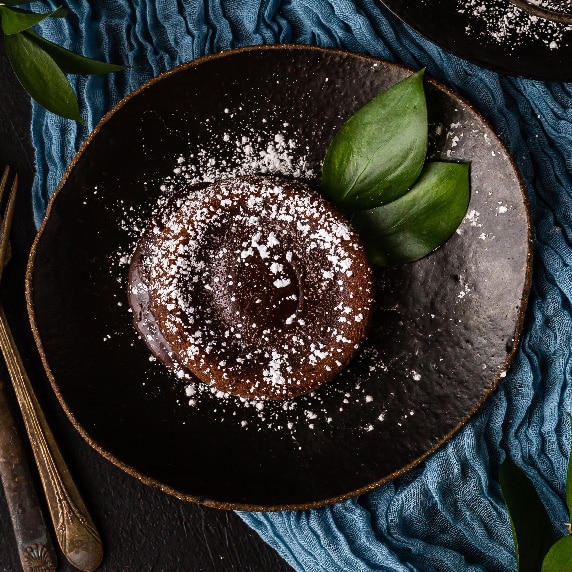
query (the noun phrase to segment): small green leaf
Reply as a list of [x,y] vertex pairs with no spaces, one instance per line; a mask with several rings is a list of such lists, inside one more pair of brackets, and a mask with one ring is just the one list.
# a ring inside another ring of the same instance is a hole
[[102,74],[126,70],[125,66],[103,62],[77,54],[50,41],[42,37],[30,30],[25,32],[26,36],[40,48],[50,55],[64,73],[77,74]]
[[510,516],[517,558],[519,572],[537,572],[541,569],[543,560],[552,546],[556,541],[556,536],[549,518],[543,505],[533,485],[523,472],[511,459],[507,458],[501,466],[500,473],[500,483],[502,491]]
[[[566,502],[568,509],[569,515],[572,515],[572,455],[570,455],[568,465],[567,471],[566,494]],[[572,415],[567,411],[568,418],[570,419],[571,426],[572,428]]]
[[542,564],[541,572],[567,572],[572,570],[572,536],[565,536],[557,541],[548,552]]
[[56,15],[59,10],[48,13],[37,13],[0,5],[0,14],[3,33],[9,35],[15,34],[32,27],[47,18]]
[[423,69],[384,91],[357,111],[337,132],[327,151],[322,170],[322,189],[325,195],[341,208],[348,211],[368,209],[387,203],[404,194],[413,184],[421,172],[426,157],[428,132],[426,104],[423,83]]
[[51,57],[35,43],[28,38],[26,32],[5,36],[5,45],[9,59],[15,74],[26,91],[41,105],[47,109],[61,116],[81,121],[78,102],[74,92],[69,82],[63,73]]
[[362,238],[370,262],[380,266],[392,266],[420,259],[440,246],[454,233],[466,214],[470,196],[469,164],[434,162],[427,163],[419,178],[411,190],[394,201],[374,209],[354,213],[351,222]]

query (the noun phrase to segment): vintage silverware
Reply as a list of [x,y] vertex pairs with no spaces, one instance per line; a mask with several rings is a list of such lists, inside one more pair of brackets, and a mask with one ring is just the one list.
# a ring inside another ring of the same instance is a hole
[[33,482],[25,451],[18,431],[8,398],[5,385],[0,380],[0,476],[10,514],[23,572],[33,572],[41,565],[45,572],[51,572],[56,570],[57,561],[52,541]]
[[[10,514],[23,572],[31,572],[41,566],[46,572],[55,571],[57,561],[51,537],[46,523],[32,478],[26,455],[15,420],[5,384],[0,379],[0,476]],[[15,176],[8,200],[5,219],[0,224],[4,229],[9,228],[14,209],[18,180]],[[0,182],[0,202],[3,196],[6,186],[8,172],[6,170]],[[6,258],[9,253],[6,245],[0,251],[0,265]]]
[[[41,566],[46,572],[55,571],[57,561],[51,537],[46,523],[32,478],[27,458],[15,420],[5,384],[0,379],[0,476],[10,514],[23,572],[31,572]],[[14,210],[18,181],[15,175],[8,201],[4,220],[0,219],[0,226],[3,230],[0,238],[6,234],[6,229],[9,229]],[[6,244],[3,240],[4,247],[0,249],[0,264],[3,264],[10,254]],[[0,181],[0,202],[6,188],[8,170]]]
[[[72,565],[85,572],[90,572],[96,569],[101,562],[103,555],[101,539],[81,497],[48,424],[34,391],[8,324],[3,306],[0,301],[0,349],[4,357],[31,444],[58,542],[65,556]],[[13,206],[4,218],[0,246],[0,282],[9,249],[9,231],[13,210]],[[9,171],[7,167],[0,183],[0,188],[5,186]]]

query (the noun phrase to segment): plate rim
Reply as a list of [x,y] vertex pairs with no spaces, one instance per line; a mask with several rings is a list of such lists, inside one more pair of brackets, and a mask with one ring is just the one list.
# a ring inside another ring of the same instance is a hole
[[78,421],[64,398],[49,364],[36,319],[33,282],[36,255],[45,230],[50,222],[50,216],[61,190],[82,155],[110,118],[133,98],[165,78],[215,59],[231,57],[235,54],[264,51],[312,51],[335,54],[345,57],[356,57],[372,63],[380,63],[414,73],[411,68],[384,59],[340,49],[302,44],[273,44],[241,47],[206,55],[178,65],[148,80],[117,102],[100,120],[78,149],[50,197],[42,223],[34,239],[27,262],[25,278],[25,298],[32,334],[46,375],[59,403],[72,425],[92,448],[118,468],[145,484],[158,489],[182,501],[193,502],[217,509],[262,512],[271,512],[317,508],[352,498],[371,491],[403,475],[423,462],[456,435],[476,413],[497,387],[509,368],[520,342],[527,309],[527,304],[532,282],[533,232],[530,204],[523,179],[511,154],[490,124],[472,104],[447,86],[426,75],[424,80],[467,106],[489,130],[504,152],[519,185],[526,215],[527,237],[526,267],[518,314],[514,329],[512,347],[499,371],[482,397],[455,427],[420,456],[394,472],[366,485],[339,495],[310,502],[286,504],[261,505],[250,503],[219,501],[179,491],[143,473],[116,457],[91,437],[89,433]]

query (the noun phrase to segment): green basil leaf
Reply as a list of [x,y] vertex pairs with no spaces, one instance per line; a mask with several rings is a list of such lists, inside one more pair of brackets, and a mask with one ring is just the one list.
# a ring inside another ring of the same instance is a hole
[[509,512],[516,551],[519,572],[537,572],[541,569],[543,560],[552,546],[556,541],[556,536],[546,511],[533,485],[523,472],[511,459],[507,458],[501,466],[500,473],[500,485]]
[[567,572],[572,570],[572,536],[565,536],[557,541],[548,552],[542,564],[541,572]]
[[41,105],[47,109],[61,116],[81,121],[78,102],[74,92],[69,82],[63,73],[51,57],[35,43],[29,39],[25,33],[9,35],[5,37],[6,51],[15,74],[26,91]]
[[102,74],[126,70],[125,66],[103,62],[77,54],[50,41],[42,37],[30,30],[25,31],[25,35],[40,48],[50,55],[64,73],[75,74]]
[[384,91],[357,111],[337,132],[327,151],[322,167],[322,191],[341,209],[352,211],[372,208],[391,201],[404,194],[415,182],[422,170],[427,151],[428,128],[426,103],[423,84],[423,69]]
[[354,213],[351,222],[362,238],[370,262],[380,266],[392,266],[420,259],[440,246],[452,235],[464,218],[468,207],[470,197],[469,164],[433,162],[426,164],[419,178],[410,191],[392,202],[373,209]]
[[49,13],[37,13],[18,9],[0,5],[0,14],[3,33],[9,35],[15,34],[32,27],[47,18],[56,15],[59,9]]

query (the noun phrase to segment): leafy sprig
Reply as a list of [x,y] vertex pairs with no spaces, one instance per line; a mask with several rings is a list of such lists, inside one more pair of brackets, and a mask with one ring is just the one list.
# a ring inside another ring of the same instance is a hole
[[[509,512],[519,572],[565,572],[572,569],[572,531],[570,522],[561,524],[567,528],[567,534],[558,539],[546,510],[533,485],[525,474],[511,459],[507,458],[501,466],[499,478],[502,492]],[[572,455],[568,464],[566,488],[566,502],[569,514],[572,515]]]
[[321,188],[324,194],[341,209],[351,214],[351,221],[363,240],[370,263],[381,266],[391,266],[415,261],[425,256],[443,244],[454,233],[466,214],[470,197],[469,165],[450,162],[426,162],[428,139],[427,111],[423,78],[423,69],[389,88],[357,111],[337,132],[328,149],[323,163]]
[[50,12],[42,13],[21,9],[20,5],[30,3],[30,0],[3,0],[0,4],[0,22],[7,54],[14,72],[23,87],[36,102],[55,114],[81,122],[79,103],[72,87],[65,74],[102,74],[125,70],[125,66],[107,63],[83,56],[47,40],[30,29],[40,22],[51,17],[61,18],[67,16],[67,10],[61,7]]

